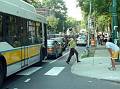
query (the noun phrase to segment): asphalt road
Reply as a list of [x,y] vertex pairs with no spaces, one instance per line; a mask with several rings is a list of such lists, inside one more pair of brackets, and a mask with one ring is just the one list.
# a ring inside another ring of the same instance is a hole
[[[3,89],[120,89],[120,84],[108,81],[96,79],[80,76],[76,75],[71,73],[71,66],[76,62],[76,58],[74,55],[72,58],[70,64],[66,64],[66,62],[65,62],[68,56],[68,51],[67,51],[63,53],[63,56],[57,59],[51,60],[53,59],[43,61],[41,64],[37,63],[38,64],[33,65],[26,69],[7,78],[7,79],[4,85]],[[82,47],[78,47],[77,49],[79,52],[80,55],[84,48]]]

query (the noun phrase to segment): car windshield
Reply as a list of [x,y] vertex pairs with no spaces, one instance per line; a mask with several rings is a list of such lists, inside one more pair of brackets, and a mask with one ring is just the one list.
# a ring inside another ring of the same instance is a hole
[[49,45],[53,45],[54,44],[54,40],[48,40],[47,43]]
[[84,39],[87,37],[83,36],[80,38]]
[[58,42],[62,42],[62,40],[61,39],[57,39]]
[[64,41],[61,40],[63,39],[57,38],[52,39],[60,43]]
[[79,39],[86,39],[86,36],[84,35],[82,35],[77,38]]

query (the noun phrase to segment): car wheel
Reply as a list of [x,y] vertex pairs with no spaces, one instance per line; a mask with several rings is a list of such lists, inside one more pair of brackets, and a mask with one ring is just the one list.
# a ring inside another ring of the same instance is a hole
[[5,76],[5,69],[3,64],[1,60],[0,61],[0,89],[1,89]]

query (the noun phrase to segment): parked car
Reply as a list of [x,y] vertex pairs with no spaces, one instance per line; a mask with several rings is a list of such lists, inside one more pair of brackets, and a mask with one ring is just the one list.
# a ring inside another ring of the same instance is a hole
[[55,38],[50,38],[53,40],[57,41],[61,46],[63,51],[64,51],[66,47],[64,38],[62,37],[59,37]]
[[84,35],[82,35],[78,37],[77,40],[77,45],[86,45],[87,43],[87,37]]
[[48,40],[47,41],[47,50],[48,56],[54,56],[56,58],[60,56],[62,56],[62,49],[60,45],[57,41],[50,39]]

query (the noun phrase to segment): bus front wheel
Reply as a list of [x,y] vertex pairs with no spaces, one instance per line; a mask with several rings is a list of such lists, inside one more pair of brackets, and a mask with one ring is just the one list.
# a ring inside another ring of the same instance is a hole
[[4,64],[0,59],[0,89],[1,89],[3,82],[5,78],[5,71]]

